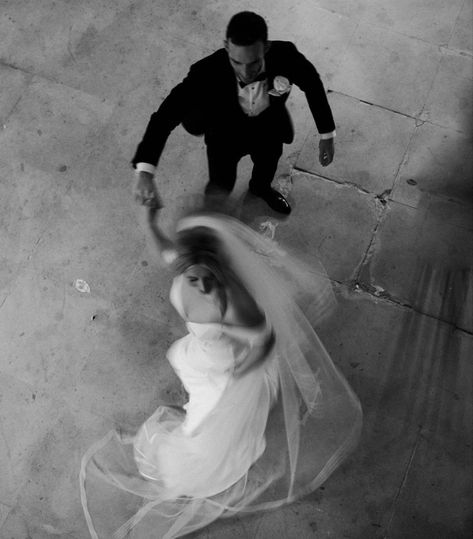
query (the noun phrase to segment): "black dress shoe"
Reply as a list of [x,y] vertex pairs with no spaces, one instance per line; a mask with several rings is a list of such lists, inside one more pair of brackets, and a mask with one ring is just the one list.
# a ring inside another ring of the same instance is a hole
[[291,208],[285,197],[273,188],[269,188],[268,190],[260,191],[255,190],[250,187],[250,192],[254,195],[258,197],[263,199],[273,210],[283,214],[290,214]]

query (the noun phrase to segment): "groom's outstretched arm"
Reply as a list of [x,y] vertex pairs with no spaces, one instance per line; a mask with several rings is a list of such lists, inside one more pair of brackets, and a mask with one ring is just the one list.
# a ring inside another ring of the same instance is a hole
[[184,80],[172,89],[170,93],[164,100],[156,112],[152,113],[143,137],[137,148],[135,155],[132,160],[132,165],[136,168],[137,163],[146,163],[154,167],[156,167],[167,140],[172,130],[180,124],[186,115],[188,110],[192,108],[196,101],[198,93],[198,77],[193,65],[188,74]]
[[190,108],[194,106],[198,97],[198,79],[196,69],[192,66],[186,78],[174,88],[164,100],[158,110],[152,114],[143,137],[137,148],[132,164],[136,171],[135,182],[133,190],[135,199],[138,203],[144,205],[161,207],[162,203],[159,196],[154,178],[157,165],[168,138],[173,129],[180,124]]

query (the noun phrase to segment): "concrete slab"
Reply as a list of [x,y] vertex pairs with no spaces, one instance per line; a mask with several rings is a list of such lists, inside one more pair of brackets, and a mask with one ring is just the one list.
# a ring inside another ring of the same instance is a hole
[[[143,409],[147,415],[157,407],[156,394],[166,394],[164,389],[157,389],[155,382],[160,379],[165,380],[169,386],[170,373],[153,374],[141,363],[140,370],[143,377],[141,387],[133,396],[129,389],[134,386],[132,371],[122,368],[119,356],[114,363],[107,363],[107,357],[99,348],[95,359],[102,364],[95,372],[103,380],[108,379],[107,388],[101,387],[83,375],[68,392],[67,401],[58,399],[59,391],[54,391],[55,395],[53,410],[40,408],[42,400],[53,392],[34,390],[33,397],[18,390],[18,383],[13,380],[9,391],[2,391],[7,403],[3,410],[2,425],[5,439],[15,440],[16,444],[10,448],[8,468],[4,469],[2,460],[2,479],[11,480],[13,509],[5,520],[2,537],[26,538],[24,530],[28,530],[29,536],[47,539],[56,536],[80,539],[89,537],[80,503],[77,478],[81,458],[88,447],[110,429],[120,427],[131,432],[144,420]],[[129,378],[128,383],[113,376],[114,372]],[[147,386],[145,378],[154,382],[154,387]],[[5,496],[6,484],[2,482],[2,492]],[[177,396],[171,395],[173,402],[178,402]],[[147,397],[148,403],[142,400],[139,395]],[[132,416],[140,409],[138,416]],[[108,409],[107,402],[113,405]],[[155,392],[149,394],[148,388]]]
[[436,74],[441,55],[437,47],[422,41],[404,36],[385,28],[375,27],[367,23],[361,23],[357,29],[339,65],[338,70],[331,83],[332,89],[386,108],[412,116],[419,116]]
[[40,440],[35,449],[29,457],[30,459],[28,472],[30,477],[27,485],[19,497],[18,506],[27,517],[29,533],[39,537],[44,537],[58,535],[68,536],[67,521],[77,508],[79,500],[77,489],[73,489],[72,478],[76,467],[80,463],[74,453],[75,443],[78,433],[61,421],[59,424],[48,425],[48,433],[46,437]]
[[456,0],[446,3],[441,0],[402,0],[394,2],[387,0],[370,2],[370,8],[365,11],[363,22],[367,22],[375,26],[386,27],[393,31],[420,39],[438,45],[447,45],[451,36],[464,0]]
[[1,372],[0,377],[0,383],[2,399],[2,408],[0,414],[0,422],[1,432],[0,445],[2,449],[0,463],[0,469],[2,480],[2,487],[0,491],[0,502],[12,508],[15,503],[18,494],[28,481],[30,469],[30,454],[35,451],[50,423],[56,421],[60,412],[56,402],[47,392],[39,391],[33,386],[20,381]]
[[[174,220],[176,210],[189,203],[188,199],[196,195],[202,196],[208,180],[208,167],[205,146],[203,138],[190,135],[181,128],[173,132],[168,140],[165,151],[159,166],[159,172],[156,178],[160,191],[163,195],[164,203],[167,207],[167,211],[174,214]],[[163,222],[167,221],[167,214],[163,212]],[[178,162],[180,165],[179,170],[175,169]]]
[[[468,429],[467,444],[471,434],[469,424],[473,408],[471,400],[473,373],[469,359],[469,354],[473,345],[471,335],[455,329],[451,325],[360,290],[347,290],[338,286],[337,295],[339,307],[332,317],[318,326],[317,331],[335,363],[350,382],[362,401],[367,429],[366,436],[373,437],[382,427],[383,416],[401,421],[398,427],[417,436],[419,426],[437,435],[442,428],[460,438],[464,429]],[[430,335],[428,343],[423,339]],[[463,444],[464,452],[468,448]]]
[[458,50],[471,53],[473,50],[473,34],[471,31],[473,24],[473,5],[469,0],[465,0],[463,4],[462,9],[458,17],[449,43],[449,47]]
[[[353,187],[322,180],[303,173],[296,173],[293,178],[294,185],[291,191],[290,200],[294,210],[289,221],[280,221],[261,215],[252,223],[256,228],[269,221],[275,228],[275,239],[290,248],[309,264],[319,256],[330,277],[338,281],[351,281],[369,246],[368,239],[376,226],[378,211],[378,206],[374,198],[361,192]],[[251,207],[245,208],[251,212]]]
[[3,131],[6,122],[10,114],[20,99],[28,81],[31,77],[21,71],[4,65],[0,65],[0,128]]
[[[333,358],[360,397],[364,411],[364,430],[359,450],[352,456],[348,478],[337,476],[337,481],[327,483],[324,493],[328,497],[343,487],[343,483],[359,485],[358,493],[352,492],[351,497],[343,498],[350,515],[358,517],[356,527],[344,530],[349,537],[462,537],[468,526],[472,478],[464,471],[472,465],[471,440],[473,374],[469,358],[473,352],[472,336],[459,331],[452,331],[452,326],[362,293],[349,293],[342,291],[339,297],[340,307],[336,314],[318,328],[321,338]],[[453,507],[449,501],[453,496],[456,501]]]
[[11,511],[11,507],[8,506],[0,503],[0,528],[2,527],[6,520],[10,511]]
[[[164,13],[166,6],[162,5],[157,13],[155,3],[142,1],[137,4],[128,0],[122,0],[111,6],[106,3],[88,2],[57,8],[52,1],[42,5],[41,20],[31,19],[24,6],[10,5],[7,16],[2,19],[7,38],[2,56],[4,62],[89,93],[111,100],[127,94],[141,84],[151,85],[155,80],[158,85],[170,85],[160,91],[165,93],[186,74],[180,70],[188,64],[182,60],[189,53],[189,64],[203,55],[203,50],[186,47],[171,37],[178,27],[178,37],[184,38],[188,33],[184,30],[187,26],[177,26],[171,29],[169,22],[173,19],[171,6],[168,14]],[[165,41],[155,38],[163,33],[168,37]],[[60,24],[58,20],[69,20],[69,25]]]
[[[44,436],[40,438],[35,446],[31,447],[27,458],[28,480],[18,497],[17,504],[5,524],[5,531],[18,529],[23,519],[31,537],[47,538],[52,537],[72,537],[76,539],[86,539],[88,534],[80,503],[80,493],[78,487],[77,471],[80,467],[81,456],[85,449],[83,442],[92,429],[100,437],[100,430],[108,427],[102,419],[91,416],[84,410],[72,412],[64,403],[60,408],[59,417],[50,421],[46,427]],[[88,422],[85,430],[84,420]]]
[[462,202],[426,193],[422,193],[415,206],[421,209],[423,212],[430,213],[435,220],[440,223],[445,223],[452,227],[462,229],[468,232],[473,232],[473,218],[471,205],[469,203],[470,197]]
[[[409,143],[408,152],[397,177],[391,197],[396,201],[414,207],[425,204],[431,194],[451,201],[455,201],[466,207],[464,211],[469,213],[471,209],[470,204],[473,200],[473,187],[471,181],[473,174],[473,149],[470,137],[464,134],[428,123],[424,123],[416,128],[413,136]],[[466,217],[463,222],[468,223]]]
[[318,160],[318,136],[316,130],[312,127],[311,134],[307,139],[296,162],[296,167],[340,182],[353,184],[364,190],[379,195],[391,189],[415,128],[415,120],[399,114],[335,93],[330,93],[330,102],[337,122],[337,136],[335,142],[335,159],[329,167],[322,167]]
[[[0,242],[3,262],[0,274],[0,295],[2,303],[11,292],[12,284],[25,269],[35,252],[42,252],[40,244],[44,237],[48,237],[48,226],[57,219],[65,216],[68,204],[67,192],[68,184],[57,181],[48,174],[22,163],[11,163],[11,168],[7,167],[1,171],[1,186],[5,193],[5,197],[1,201],[2,212],[1,217],[2,225],[7,234],[2,235]],[[53,243],[59,238],[49,238]],[[35,280],[40,272],[36,272]],[[16,179],[12,185],[12,178]],[[12,207],[16,211],[9,211]]]
[[[358,22],[356,17],[348,17],[319,7],[316,2],[306,2],[303,6],[299,4],[295,5],[282,4],[281,8],[275,12],[269,9],[271,36],[276,39],[295,41],[297,47],[316,67],[319,72],[326,87],[330,88],[332,79],[355,30]],[[297,28],[297,40],[294,36],[294,28]]]
[[8,515],[2,527],[1,531],[3,535],[8,538],[18,539],[22,539],[28,537],[28,518],[26,514],[23,514],[20,508],[14,508]]
[[370,9],[371,1],[369,0],[314,0],[314,4],[321,8],[328,10],[328,11],[348,16],[352,19],[359,21],[366,11]]
[[[84,215],[115,215],[116,220],[110,230],[119,237],[127,230],[136,230],[135,209],[123,202],[130,200],[131,186],[122,180],[131,176],[128,163],[129,155],[122,155],[121,148],[108,135],[107,121],[114,107],[88,94],[36,78],[10,118],[7,127],[2,134],[1,186],[7,196],[2,199],[4,225],[10,233],[2,239],[2,254],[9,259],[5,267],[4,288],[21,267],[36,251],[40,257],[36,262],[50,265],[52,261],[60,265],[69,284],[78,278],[88,278],[80,265],[88,251],[96,253],[93,286],[110,278],[111,263],[116,247],[122,252],[122,244],[115,244],[107,233],[105,220],[84,219]],[[143,248],[143,236],[139,232],[140,242],[128,241],[125,248],[140,252]],[[120,184],[118,191],[108,192],[111,187]],[[20,208],[19,212],[9,212],[6,208]],[[81,222],[81,227],[77,230],[73,224]],[[95,251],[99,244],[106,248]],[[64,226],[64,218],[68,218],[68,226]]]
[[[122,424],[137,426],[157,407],[155,399],[162,395],[165,400],[182,396],[177,390],[179,386],[165,358],[165,353],[171,343],[185,333],[185,328],[171,311],[167,297],[163,298],[160,292],[165,286],[160,282],[140,275],[140,267],[133,271],[135,280],[131,280],[125,291],[114,292],[114,283],[119,284],[120,276],[110,275],[104,284],[90,278],[91,293],[80,293],[65,276],[75,265],[73,260],[71,265],[56,273],[33,275],[28,271],[19,277],[0,312],[2,332],[0,351],[4,360],[2,372],[64,400],[72,407],[109,418],[113,425]],[[145,399],[130,395],[131,386]],[[148,311],[154,318],[147,318]]]
[[[347,18],[343,12],[338,13],[333,9],[326,9],[316,1],[304,1],[296,5],[290,5],[282,0],[259,0],[255,3],[250,0],[230,0],[223,4],[218,0],[201,0],[190,5],[184,2],[179,5],[179,10],[172,10],[167,20],[163,17],[156,21],[162,31],[178,39],[192,43],[202,50],[214,50],[222,45],[225,35],[225,29],[231,16],[240,11],[251,10],[261,14],[267,21],[270,39],[288,39],[295,42],[305,54],[309,55],[314,62],[320,66],[325,61],[322,71],[331,65],[331,61],[337,59],[346,42],[356,25],[356,17]],[[190,27],[194,28],[192,32],[185,31]],[[314,26],[318,31],[314,33]],[[147,2],[152,6],[153,2]],[[297,28],[296,34],[293,28]]]
[[[469,460],[470,455],[464,441],[459,442],[458,438],[450,441],[447,435],[421,431],[419,435],[412,457],[410,469],[403,487],[403,491],[390,524],[390,536],[394,539],[414,539],[420,536],[443,537],[468,537],[471,531],[469,495],[472,488],[472,480],[465,471],[471,464]],[[445,406],[445,403],[439,403],[439,408]],[[457,503],[452,504],[452,495]],[[442,410],[446,415],[449,410]],[[452,490],[452,482],[456,486]],[[437,437],[437,444],[433,441]]]
[[[198,47],[192,48],[187,44],[168,35],[165,39],[157,39],[157,35],[161,35],[156,23],[170,20],[151,16],[146,11],[138,10],[132,5],[129,10],[119,14],[110,25],[98,32],[90,28],[84,32],[59,70],[53,77],[70,86],[106,99],[119,101],[142,86],[154,91],[151,114],[174,85],[178,83],[187,73],[188,66],[203,56],[206,52]],[[144,101],[143,109],[148,105]]]
[[[122,197],[109,196],[105,193],[95,195],[94,203],[90,202],[96,187],[93,183],[88,186],[92,192],[86,196],[77,195],[71,187],[58,186],[53,180],[41,185],[38,174],[25,174],[16,184],[24,186],[27,193],[23,199],[20,189],[11,200],[23,205],[23,214],[9,214],[13,221],[8,224],[12,231],[4,243],[4,256],[9,260],[3,281],[2,300],[11,296],[3,308],[13,310],[17,301],[27,312],[36,298],[39,305],[47,305],[53,321],[60,321],[69,298],[82,295],[72,286],[76,279],[82,279],[88,282],[99,305],[117,291],[123,294],[123,283],[128,281],[137,262],[136,258],[128,264],[117,266],[112,262],[118,251],[124,254],[130,249],[137,258],[143,249],[144,241],[141,233],[137,242],[132,239],[123,246],[115,242],[131,229],[136,230],[136,222],[133,214],[122,212]],[[101,220],[83,218],[90,214],[114,217],[114,224],[107,225]],[[127,189],[122,196],[129,197],[131,192]],[[66,217],[69,227],[63,224]],[[77,228],[73,225],[80,222],[81,226]],[[90,259],[95,261],[89,267]],[[45,187],[44,191],[35,191]]]
[[113,104],[107,101],[60,84],[51,83],[40,78],[34,78],[10,118],[2,134],[2,161],[6,162],[5,156],[8,152],[9,161],[15,172],[21,169],[21,163],[38,168],[57,177],[84,158],[84,148],[88,148],[87,160],[92,158],[92,152],[97,152],[96,144],[100,138],[104,136],[103,127],[113,111]]
[[[111,421],[109,428],[120,426],[134,433],[142,422],[162,403],[179,402],[183,405],[186,396],[164,356],[172,341],[177,340],[168,326],[161,327],[145,319],[136,318],[129,320],[120,320],[116,328],[108,332],[108,337],[115,336],[116,346],[107,346],[107,335],[104,335],[94,350],[90,351],[86,362],[77,379],[73,404]],[[132,346],[129,337],[132,333],[140,339],[139,346]]]
[[473,82],[473,58],[455,54],[445,54],[442,58],[439,69],[421,115],[421,119],[460,131],[467,135],[471,134],[473,126],[473,99],[471,93]]
[[[392,202],[389,206],[373,242],[371,253],[361,270],[360,279],[369,286],[374,286],[380,294],[387,294],[412,306],[419,311],[448,322],[467,331],[472,331],[473,277],[471,270],[473,264],[471,248],[472,231],[464,227],[453,225],[431,212],[432,208],[420,208],[415,209]],[[450,211],[455,214],[455,206]]]
[[163,5],[156,9],[156,3],[151,0],[145,0],[140,2],[139,6],[132,7],[132,16],[137,18],[140,22],[141,27],[145,28],[152,40],[159,43],[171,38],[176,39],[192,47],[187,47],[190,53],[197,53],[197,59],[221,47],[224,39],[226,25],[229,19],[235,12],[246,9],[244,5],[236,7],[234,2],[228,2],[223,5],[216,0],[197,0],[191,3],[180,1]]
[[[226,521],[222,521],[215,525],[210,526],[208,535],[200,534],[191,535],[189,539],[235,539],[276,537],[325,538],[329,537],[324,531],[329,520],[335,518],[335,511],[329,515],[325,509],[319,507],[313,498],[310,503],[304,504],[297,502],[288,507],[282,508],[276,511],[270,511],[257,515],[249,515],[245,517],[233,518]],[[343,521],[343,515],[339,511],[337,523]]]
[[97,2],[86,0],[79,3],[57,5],[53,0],[45,0],[42,4],[40,10],[35,9],[34,3],[30,2],[17,3],[13,2],[6,3],[2,8],[3,16],[0,22],[0,31],[2,35],[2,47],[1,58],[3,63],[14,65],[29,72],[52,75],[68,56],[72,56],[72,48],[81,35],[88,30],[89,35],[97,32],[106,27],[117,17],[117,13],[129,4],[129,0],[119,0],[112,6],[104,2]]

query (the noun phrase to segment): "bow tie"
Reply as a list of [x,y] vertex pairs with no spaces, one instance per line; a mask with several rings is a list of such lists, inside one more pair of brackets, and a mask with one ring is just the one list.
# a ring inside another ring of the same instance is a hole
[[252,84],[255,82],[259,81],[263,81],[267,78],[267,74],[264,72],[262,73],[261,73],[252,81],[248,83],[243,82],[239,80],[238,81],[240,88],[243,88],[250,84]]

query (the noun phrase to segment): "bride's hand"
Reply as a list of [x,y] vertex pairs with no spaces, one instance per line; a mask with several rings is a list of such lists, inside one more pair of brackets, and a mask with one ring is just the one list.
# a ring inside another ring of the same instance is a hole
[[275,336],[273,331],[271,331],[264,343],[259,346],[255,346],[241,363],[234,368],[233,375],[235,378],[239,378],[260,365],[263,361],[267,359],[270,354],[273,350],[276,342]]
[[158,212],[161,207],[162,206],[154,205],[149,205],[151,206],[146,206],[148,222],[150,224],[154,224],[155,221],[158,214]]

